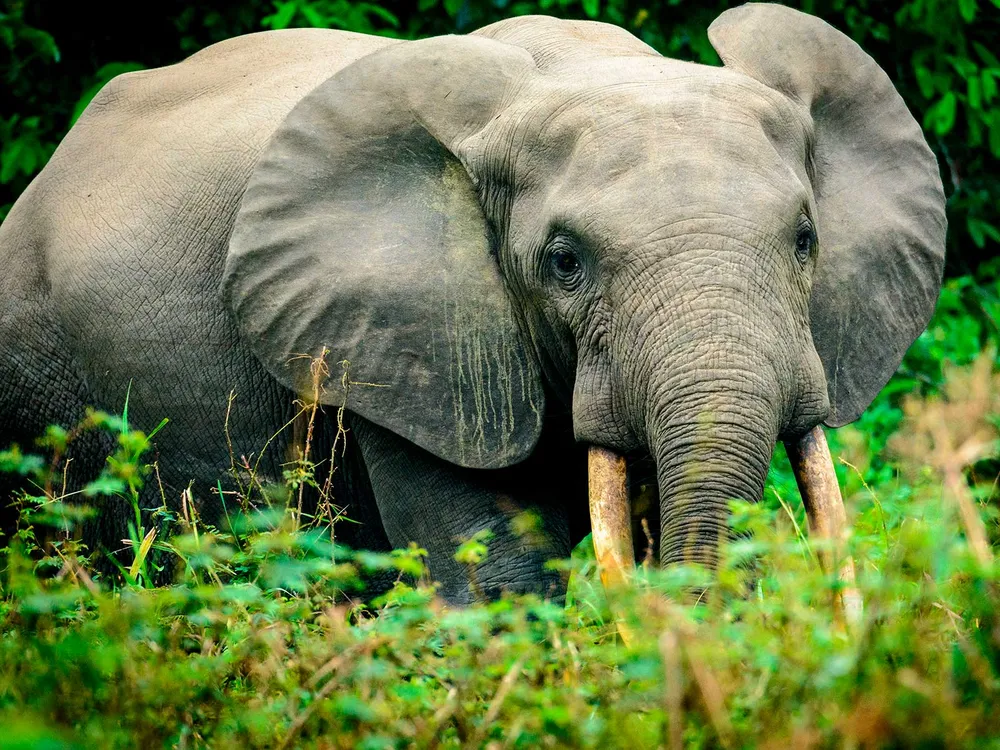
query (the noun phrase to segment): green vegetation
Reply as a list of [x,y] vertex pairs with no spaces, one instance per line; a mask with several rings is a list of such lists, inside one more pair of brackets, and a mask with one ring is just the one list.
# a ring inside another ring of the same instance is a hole
[[[912,347],[898,373],[857,423],[829,434],[853,529],[850,545],[865,606],[862,623],[848,628],[835,617],[837,582],[820,570],[791,471],[779,446],[763,504],[734,506],[733,525],[753,534],[729,545],[717,576],[695,568],[642,569],[635,589],[619,593],[613,610],[624,613],[637,640],[629,649],[621,644],[586,543],[559,565],[571,579],[566,607],[526,596],[449,611],[436,600],[418,548],[383,555],[349,550],[334,543],[335,506],[310,519],[294,503],[231,507],[224,529],[205,527],[192,504],[141,513],[138,488],[156,477],[144,464],[150,438],[127,418],[94,412],[74,430],[51,428],[36,446],[0,447],[0,472],[27,476],[35,489],[20,497],[20,530],[0,556],[0,748],[145,747],[767,747],[1000,747],[1000,568],[991,551],[999,541],[1000,402],[1000,262],[991,259],[1000,241],[1000,0],[804,0],[796,5],[826,18],[859,41],[892,76],[939,157],[950,205],[949,276],[931,326]],[[175,3],[155,22],[117,32],[92,6],[0,0],[0,43],[10,54],[0,61],[0,217],[39,170],[100,85],[123,71],[171,63],[210,43],[239,33],[297,25],[325,26],[407,37],[466,31],[509,15],[539,12],[618,23],[669,55],[716,63],[703,30],[727,3],[674,0],[386,0],[243,0],[212,11]],[[104,502],[121,499],[135,512],[114,576],[96,572],[97,552],[82,547],[75,533]],[[65,446],[88,430],[117,435],[118,449],[78,499],[62,489]],[[486,537],[471,539],[456,552],[472,576],[490,544]],[[397,580],[388,594],[372,599],[362,581],[375,574]],[[295,497],[312,470],[304,464],[286,474],[286,496]],[[155,586],[160,570],[175,573],[174,584]],[[692,587],[708,590],[702,601],[690,601]],[[532,519],[516,520],[530,537]]]
[[[821,571],[787,464],[778,454],[763,504],[733,506],[733,526],[753,534],[729,545],[717,576],[698,568],[642,569],[635,589],[616,593],[613,609],[627,618],[636,643],[623,646],[585,543],[571,560],[555,562],[571,579],[566,607],[525,595],[454,611],[442,607],[424,570],[420,548],[377,554],[344,549],[332,540],[330,517],[306,519],[291,501],[245,513],[235,506],[224,529],[207,528],[187,502],[178,516],[161,507],[145,529],[135,489],[152,478],[142,460],[150,439],[123,418],[92,412],[76,430],[49,429],[35,450],[0,451],[0,470],[32,477],[37,491],[21,497],[21,526],[0,567],[0,747],[622,747],[999,747],[995,714],[1000,705],[1000,568],[989,547],[1000,540],[995,487],[1000,386],[990,342],[988,288],[958,278],[947,285],[940,311],[897,375],[862,421],[832,435],[854,528],[850,545],[865,606],[862,622],[850,627],[839,620],[833,603],[840,583]],[[93,509],[112,496],[124,498],[137,512],[115,576],[99,576],[72,531],[89,513],[62,493],[60,455],[85,430],[105,430],[118,437],[118,450],[83,492]],[[489,553],[487,536],[471,539],[455,553],[471,570]],[[386,595],[366,600],[362,579],[378,572],[397,581]],[[152,586],[154,568],[176,571],[174,585]],[[287,498],[309,476],[289,471]],[[691,602],[691,587],[707,590],[707,597]],[[969,363],[959,369],[938,365],[946,359]],[[528,536],[532,519],[515,519]]]

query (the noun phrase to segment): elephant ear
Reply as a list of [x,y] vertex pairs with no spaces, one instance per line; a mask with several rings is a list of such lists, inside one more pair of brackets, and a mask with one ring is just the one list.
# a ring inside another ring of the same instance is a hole
[[864,411],[898,366],[907,348],[926,326],[937,300],[943,271],[946,227],[945,201],[937,163],[918,126],[886,74],[857,44],[822,20],[779,5],[749,4],[722,13],[710,27],[709,38],[727,67],[747,75],[780,92],[806,110],[813,124],[812,177],[818,212],[819,254],[810,306],[812,337],[825,367],[831,405],[827,424],[835,427],[853,421]]
[[[490,234],[461,145],[497,115],[511,86],[534,70],[526,52],[485,38],[442,37],[387,47],[343,69],[304,97],[278,128],[255,167],[234,225],[221,290],[242,336],[269,372],[281,383],[299,393],[312,392],[310,361],[328,348],[334,384],[341,380],[336,363],[347,360],[350,385],[347,408],[444,459],[469,468],[495,468],[515,463],[530,454],[540,434],[544,402],[537,366],[527,353],[491,247]],[[342,388],[328,385],[321,401],[339,405],[345,396]]]

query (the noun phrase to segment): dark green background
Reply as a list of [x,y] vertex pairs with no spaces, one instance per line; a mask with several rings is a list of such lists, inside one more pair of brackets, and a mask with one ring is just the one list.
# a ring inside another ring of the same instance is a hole
[[[410,38],[468,31],[504,17],[532,13],[607,21],[625,27],[667,55],[719,64],[706,36],[706,27],[721,10],[739,3],[672,0],[388,0],[380,4],[350,0],[248,0],[200,3],[180,1],[69,3],[62,0],[0,0],[0,217],[42,166],[77,114],[103,83],[122,71],[173,63],[209,44],[239,34],[291,26],[321,26]],[[949,275],[975,274],[982,262],[999,254],[1000,242],[1000,0],[802,1],[789,4],[820,16],[857,40],[888,72],[924,129],[939,160],[950,207]]]

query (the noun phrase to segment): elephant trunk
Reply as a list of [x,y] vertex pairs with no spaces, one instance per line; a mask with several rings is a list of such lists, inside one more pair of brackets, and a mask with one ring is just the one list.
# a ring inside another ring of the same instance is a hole
[[664,427],[657,436],[654,449],[660,497],[660,541],[659,556],[661,564],[693,562],[714,566],[718,559],[719,545],[729,537],[729,502],[734,499],[757,502],[762,494],[775,437],[771,429],[760,434],[745,425],[746,418],[735,414],[715,413],[700,419]]
[[[764,399],[750,395],[744,390],[732,395],[719,391],[688,396],[661,402],[668,405],[649,430],[650,450],[656,462],[660,501],[660,527],[659,556],[661,564],[692,562],[715,566],[720,545],[728,536],[729,500],[739,499],[755,502],[761,497],[778,430],[775,409]],[[623,580],[631,566],[632,552],[625,459],[613,452],[593,446],[590,452],[590,504],[595,547],[605,583]]]
[[767,367],[752,368],[749,351],[731,344],[729,350],[730,362],[741,366],[704,373],[681,375],[688,382],[679,386],[676,378],[653,386],[664,398],[652,399],[648,419],[648,441],[656,467],[660,501],[660,533],[659,556],[661,564],[693,561],[714,567],[718,559],[719,547],[729,536],[729,502],[735,499],[756,502],[761,498],[774,445],[786,417],[776,380],[776,373]]

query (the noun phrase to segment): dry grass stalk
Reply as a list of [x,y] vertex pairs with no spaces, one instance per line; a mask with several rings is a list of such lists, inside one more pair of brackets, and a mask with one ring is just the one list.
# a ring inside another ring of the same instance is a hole
[[682,699],[683,695],[682,684],[683,676],[681,668],[681,663],[679,641],[676,633],[668,629],[662,632],[659,641],[659,647],[664,667],[664,708],[667,719],[667,729],[666,746],[671,750],[683,750],[683,726],[684,720]]
[[339,669],[347,663],[358,653],[364,653],[369,654],[386,642],[387,638],[375,638],[346,649],[326,663],[311,679],[310,685],[316,685],[323,677],[331,677],[314,695],[309,705],[295,717],[284,738],[278,746],[279,750],[290,746],[302,728],[315,711],[323,704],[323,700],[336,688],[341,685],[334,677]]
[[889,447],[909,464],[911,471],[925,465],[932,467],[942,476],[946,497],[953,505],[961,521],[970,549],[980,565],[989,567],[993,559],[986,531],[965,475],[966,469],[976,462],[992,454],[998,435],[997,428],[988,418],[1000,412],[1000,374],[993,372],[993,352],[986,352],[969,368],[946,368],[946,384],[943,394],[923,399],[911,395],[904,399],[903,406],[905,421],[903,428],[890,441]]
[[518,658],[504,675],[490,704],[483,720],[476,733],[475,742],[480,743],[484,740],[489,728],[498,717],[506,698],[520,674],[523,658]]

